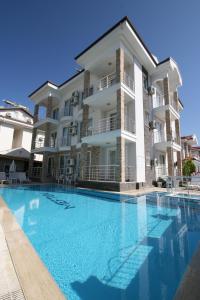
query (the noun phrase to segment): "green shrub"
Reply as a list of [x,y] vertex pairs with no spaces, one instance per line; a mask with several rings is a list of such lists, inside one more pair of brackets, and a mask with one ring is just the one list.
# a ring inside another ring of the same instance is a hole
[[196,167],[192,160],[186,160],[185,162],[184,160],[183,167],[183,175],[186,176],[192,176],[190,175],[196,171]]

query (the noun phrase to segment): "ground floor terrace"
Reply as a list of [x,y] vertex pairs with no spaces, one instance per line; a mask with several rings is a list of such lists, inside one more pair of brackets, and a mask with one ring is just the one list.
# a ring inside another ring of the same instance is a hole
[[43,155],[43,160],[42,165],[38,167],[34,161],[34,153],[31,157],[29,167],[29,176],[33,181],[44,182],[48,182],[75,183],[79,186],[93,188],[121,191],[143,188],[151,185],[160,178],[166,179],[168,175],[175,176],[181,174],[181,166],[178,152],[172,148],[160,149],[154,149],[152,153],[141,155],[137,148],[137,143],[133,141],[119,137],[121,138],[111,139],[106,141],[102,140],[102,143],[90,144],[85,143],[64,148],[59,151],[46,151],[36,152]]

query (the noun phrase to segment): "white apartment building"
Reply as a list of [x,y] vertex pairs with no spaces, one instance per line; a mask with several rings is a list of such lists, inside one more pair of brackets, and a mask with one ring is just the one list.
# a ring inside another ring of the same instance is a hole
[[[34,125],[29,175],[43,181],[54,181],[59,174],[76,181],[80,186],[116,190],[126,190],[152,184],[153,180],[170,175],[181,174],[180,112],[184,108],[178,96],[178,88],[182,85],[182,81],[179,69],[172,57],[160,62],[152,55],[127,17],[126,16],[74,59],[82,70],[60,85],[47,81],[28,96],[35,103],[34,118]],[[43,165],[40,170],[36,170],[33,159],[35,153],[43,155]],[[43,131],[45,138],[39,144],[36,139],[37,131]],[[43,118],[39,118],[41,108]]]
[[[30,156],[32,136],[33,124],[33,117],[31,113],[25,109],[21,107],[0,107],[0,171],[4,172],[6,168],[9,169],[9,166],[14,158],[18,171],[24,171],[28,170],[28,165]],[[35,159],[41,159],[38,155]]]

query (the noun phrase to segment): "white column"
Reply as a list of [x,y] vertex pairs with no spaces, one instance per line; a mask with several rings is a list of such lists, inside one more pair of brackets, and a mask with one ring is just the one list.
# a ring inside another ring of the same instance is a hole
[[137,139],[136,144],[136,161],[137,171],[136,178],[137,182],[145,182],[145,159],[144,138],[144,126],[143,105],[143,82],[142,71],[142,67],[135,59],[134,61],[134,67],[135,89],[135,110],[136,132]]

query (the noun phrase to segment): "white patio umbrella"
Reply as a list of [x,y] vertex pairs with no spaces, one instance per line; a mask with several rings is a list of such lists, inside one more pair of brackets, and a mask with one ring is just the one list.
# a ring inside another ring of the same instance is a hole
[[16,172],[16,165],[14,161],[15,160],[13,160],[9,168],[9,172]]

